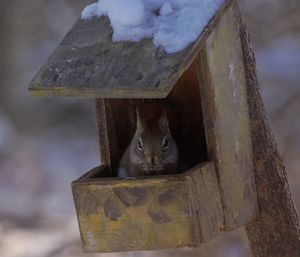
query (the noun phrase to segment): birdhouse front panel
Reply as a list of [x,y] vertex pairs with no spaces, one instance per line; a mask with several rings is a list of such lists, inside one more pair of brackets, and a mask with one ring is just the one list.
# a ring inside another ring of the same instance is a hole
[[72,183],[73,194],[78,217],[84,250],[88,252],[110,252],[184,247],[185,246],[195,246],[210,240],[218,235],[223,225],[223,216],[221,200],[216,172],[213,163],[206,163],[192,169],[181,175],[153,177],[145,177],[123,180],[107,178],[107,167],[103,166],[93,170],[78,180]]

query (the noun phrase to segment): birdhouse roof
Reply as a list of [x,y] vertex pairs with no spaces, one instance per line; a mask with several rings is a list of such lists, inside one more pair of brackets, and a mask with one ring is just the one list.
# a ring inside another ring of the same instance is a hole
[[95,18],[87,20],[78,19],[30,84],[29,89],[32,95],[43,96],[64,96],[102,98],[165,98],[183,73],[188,68],[199,52],[201,47],[210,33],[216,26],[220,18],[234,1],[227,0],[215,14],[195,42],[191,44],[183,50],[179,52],[171,54],[167,54],[164,50],[155,46],[151,39],[147,38],[137,42],[112,42],[112,30],[107,17]]

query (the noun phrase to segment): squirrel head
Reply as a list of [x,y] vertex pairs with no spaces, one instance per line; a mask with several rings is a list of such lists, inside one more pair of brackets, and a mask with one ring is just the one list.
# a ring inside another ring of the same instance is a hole
[[138,109],[136,111],[136,131],[130,146],[129,158],[132,163],[139,166],[143,170],[145,175],[150,175],[172,173],[176,171],[178,155],[178,152],[176,144],[172,136],[169,126],[166,109],[160,112],[156,112],[151,118],[147,117],[148,118],[143,117]]

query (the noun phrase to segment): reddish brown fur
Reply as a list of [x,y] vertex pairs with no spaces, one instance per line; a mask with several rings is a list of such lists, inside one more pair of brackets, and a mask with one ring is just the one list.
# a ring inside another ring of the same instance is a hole
[[149,129],[150,131],[155,129],[160,120],[162,116],[166,114],[168,117],[168,105],[166,100],[140,100],[136,102],[136,107],[139,113],[139,116],[141,121],[142,127]]

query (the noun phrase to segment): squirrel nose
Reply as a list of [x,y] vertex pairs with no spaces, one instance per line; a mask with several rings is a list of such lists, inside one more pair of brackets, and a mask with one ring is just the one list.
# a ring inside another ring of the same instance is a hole
[[152,155],[151,160],[151,164],[154,165],[155,161],[154,157]]
[[153,156],[151,156],[150,161],[152,165],[155,165],[157,162],[157,157]]

